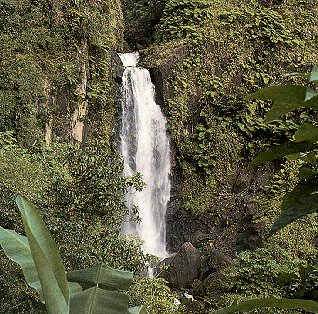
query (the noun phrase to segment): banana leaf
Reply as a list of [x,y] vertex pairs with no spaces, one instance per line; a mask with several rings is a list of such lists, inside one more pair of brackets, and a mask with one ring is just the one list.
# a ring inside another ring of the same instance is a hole
[[116,269],[106,266],[101,265],[103,264],[97,264],[92,267],[80,270],[77,270],[67,273],[67,277],[68,281],[74,282],[85,283],[93,285],[97,285],[105,289],[114,290],[127,290],[132,282],[133,276],[132,272],[121,270]]
[[127,294],[123,292],[105,290],[98,287],[93,287],[71,296],[70,309],[70,314],[128,314],[128,306],[129,298]]
[[70,292],[63,264],[59,252],[51,234],[46,227],[43,220],[32,203],[26,198],[19,195],[16,199],[22,218],[34,262],[41,285],[46,307],[49,314],[65,314],[69,313]]

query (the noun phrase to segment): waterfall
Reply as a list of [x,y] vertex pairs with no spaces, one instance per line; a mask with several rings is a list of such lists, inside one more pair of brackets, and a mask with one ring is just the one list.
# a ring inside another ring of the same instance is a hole
[[136,234],[144,241],[143,250],[147,253],[163,258],[167,256],[166,247],[166,230],[165,215],[168,202],[170,198],[170,145],[169,138],[166,131],[166,120],[159,106],[155,101],[155,88],[151,81],[149,71],[143,68],[137,67],[138,57],[138,53],[119,54],[125,69],[122,80],[122,119],[120,136],[121,140],[121,151],[124,161],[124,176],[130,176],[137,172],[141,173],[146,186],[141,192],[129,193],[126,197],[127,204],[130,209],[134,206],[138,206],[139,210],[139,215],[141,219],[141,223],[126,222],[123,227],[125,234]]

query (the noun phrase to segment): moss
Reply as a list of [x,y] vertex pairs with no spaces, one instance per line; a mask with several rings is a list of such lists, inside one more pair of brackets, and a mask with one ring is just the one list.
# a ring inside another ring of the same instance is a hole
[[[317,26],[314,18],[318,7],[309,2],[303,2],[296,7],[293,1],[265,7],[254,0],[248,4],[236,1],[230,1],[225,4],[221,1],[167,1],[162,18],[156,29],[156,42],[143,51],[143,61],[146,66],[160,68],[164,78],[163,84],[165,100],[164,110],[168,118],[172,138],[176,145],[178,165],[184,175],[183,194],[199,195],[199,204],[208,204],[211,193],[205,193],[207,186],[202,185],[198,193],[196,181],[214,182],[210,187],[212,192],[216,183],[225,180],[269,143],[285,141],[291,134],[293,123],[292,116],[283,124],[266,126],[262,121],[262,117],[268,108],[268,104],[247,102],[244,98],[248,93],[265,86],[285,82],[284,73],[294,71],[301,71],[315,62],[315,37],[312,31]],[[201,125],[219,138],[215,141],[207,140],[208,145],[204,146],[199,129]],[[226,158],[228,170],[222,164]],[[191,167],[183,167],[187,163],[191,163]],[[198,208],[193,204],[192,208],[195,212]],[[195,187],[192,194],[191,186]]]
[[[72,113],[82,100],[88,98],[89,107],[93,110],[102,112],[105,106],[112,107],[112,100],[108,96],[112,94],[110,59],[110,51],[121,47],[123,27],[122,16],[119,1],[92,1],[88,3],[83,1],[72,3],[68,1],[32,2],[26,0],[17,2],[13,0],[0,5],[1,16],[5,16],[8,22],[1,24],[0,33],[2,45],[0,51],[1,58],[0,87],[0,103],[7,114],[1,119],[0,130],[15,130],[20,144],[29,147],[36,141],[42,141],[45,125],[53,117],[53,135],[69,140],[71,131],[70,127]],[[83,85],[85,95],[78,95],[79,85]],[[88,90],[82,78],[83,74],[87,77]]]
[[[22,193],[30,198],[39,208],[62,253],[67,269],[79,268],[94,264],[98,259],[116,267],[121,266],[138,272],[143,265],[143,255],[136,241],[124,239],[119,234],[121,215],[127,210],[123,202],[123,195],[127,187],[126,179],[119,176],[122,166],[120,158],[112,151],[111,142],[114,114],[115,89],[111,75],[111,51],[122,48],[123,22],[120,0],[87,1],[20,1],[11,0],[0,3],[0,107],[3,113],[0,120],[0,182],[0,225],[24,233],[14,199],[17,193]],[[1,254],[0,268],[5,270],[1,277],[1,285],[6,287],[5,292],[1,293],[1,310],[9,314],[12,308],[13,313],[41,313],[42,308],[34,294],[25,284],[21,272]],[[64,143],[72,141],[72,119],[74,110],[84,102],[88,105],[88,114],[85,119],[84,149]],[[44,144],[45,129],[51,120],[51,148]]]

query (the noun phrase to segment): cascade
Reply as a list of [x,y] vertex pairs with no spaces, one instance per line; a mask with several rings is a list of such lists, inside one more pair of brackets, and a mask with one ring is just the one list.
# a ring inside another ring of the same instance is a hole
[[147,253],[163,258],[167,256],[166,245],[166,230],[165,215],[168,202],[170,198],[170,142],[166,130],[166,120],[159,106],[155,101],[155,88],[151,81],[150,74],[147,69],[137,67],[139,53],[129,53],[119,54],[125,69],[123,74],[122,83],[122,115],[120,136],[121,142],[121,151],[124,161],[124,176],[131,176],[137,172],[141,173],[143,180],[146,184],[145,188],[139,192],[129,193],[126,197],[127,204],[130,209],[138,205],[141,222],[137,223],[129,221],[123,224],[123,232],[126,234],[136,234],[144,241],[143,250]]

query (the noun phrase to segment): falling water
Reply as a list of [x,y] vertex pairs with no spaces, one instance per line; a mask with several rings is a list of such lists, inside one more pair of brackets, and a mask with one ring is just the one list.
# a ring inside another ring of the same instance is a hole
[[144,241],[143,250],[148,253],[162,258],[167,256],[165,235],[166,231],[165,216],[167,206],[170,196],[170,182],[169,178],[170,170],[170,146],[169,139],[166,132],[166,120],[162,113],[160,108],[155,101],[155,90],[150,77],[149,71],[145,69],[136,67],[139,57],[138,53],[127,53],[119,55],[125,68],[122,81],[122,109],[121,150],[124,160],[124,175],[129,176],[137,172],[141,173],[146,186],[142,191],[128,194],[126,198],[128,207],[138,206],[141,223],[128,222],[123,225],[124,233],[136,234]]

